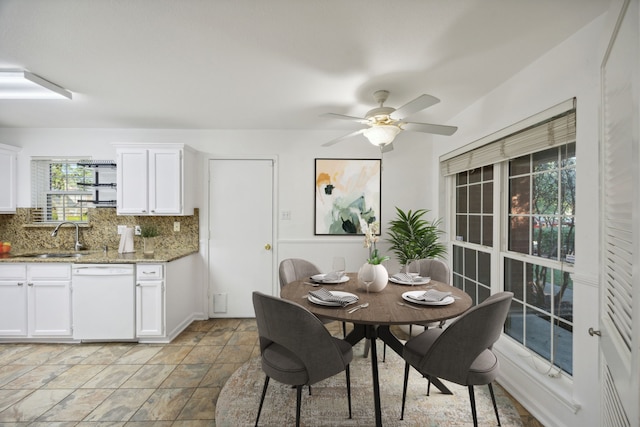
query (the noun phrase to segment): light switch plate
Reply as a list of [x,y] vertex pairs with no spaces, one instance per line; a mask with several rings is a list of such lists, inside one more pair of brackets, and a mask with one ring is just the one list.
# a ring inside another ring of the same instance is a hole
[[174,225],[173,231],[175,232],[179,232],[180,230],[180,222],[175,220]]

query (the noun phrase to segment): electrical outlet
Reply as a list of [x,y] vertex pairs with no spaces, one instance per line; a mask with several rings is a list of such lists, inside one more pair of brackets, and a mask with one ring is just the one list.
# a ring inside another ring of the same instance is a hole
[[118,235],[122,235],[125,231],[126,229],[126,225],[118,225],[117,228],[117,233]]
[[291,220],[291,211],[282,211],[281,214],[281,219],[284,220]]
[[175,232],[179,232],[180,230],[180,223],[179,221],[175,221],[174,224],[173,231]]
[[139,236],[140,234],[141,236],[141,229],[139,225],[136,225],[134,229],[134,234]]

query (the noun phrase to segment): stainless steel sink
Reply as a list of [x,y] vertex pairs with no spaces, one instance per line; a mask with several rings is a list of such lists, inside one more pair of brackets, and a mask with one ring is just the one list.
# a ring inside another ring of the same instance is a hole
[[83,256],[83,254],[79,253],[34,253],[32,254],[27,254],[19,255],[20,257],[35,258],[78,258]]

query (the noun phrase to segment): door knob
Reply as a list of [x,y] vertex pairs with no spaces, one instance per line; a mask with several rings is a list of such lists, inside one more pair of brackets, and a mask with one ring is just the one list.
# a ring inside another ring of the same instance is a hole
[[264,247],[266,251],[267,250],[271,250],[271,245],[267,243]]

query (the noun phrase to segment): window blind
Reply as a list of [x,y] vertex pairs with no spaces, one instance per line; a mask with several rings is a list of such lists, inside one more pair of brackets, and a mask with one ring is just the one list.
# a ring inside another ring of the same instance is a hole
[[460,154],[449,157],[444,155],[440,163],[442,176],[446,176],[492,164],[502,161],[576,141],[576,110],[572,103],[572,109],[530,126],[517,130],[515,125],[510,134],[474,148]]
[[32,158],[31,163],[31,223],[68,221],[83,221],[86,206],[83,206],[83,200],[90,200],[92,193],[81,188],[78,184],[88,178],[82,167],[76,165],[80,162],[88,160],[81,158],[66,159]]

